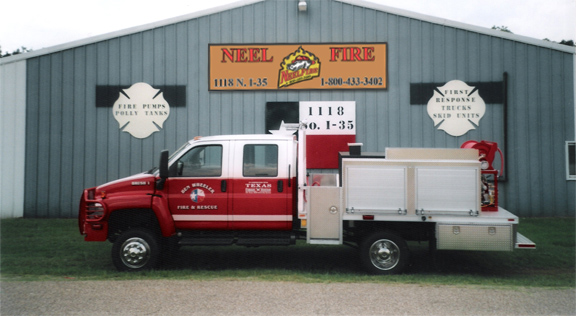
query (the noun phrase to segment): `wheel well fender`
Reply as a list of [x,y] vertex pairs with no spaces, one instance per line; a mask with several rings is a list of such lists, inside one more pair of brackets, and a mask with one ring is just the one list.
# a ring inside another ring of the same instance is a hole
[[109,227],[108,232],[108,239],[113,242],[123,232],[131,228],[141,227],[149,229],[152,233],[160,233],[160,226],[158,220],[154,211],[150,209],[125,209],[121,210],[117,210],[111,213],[108,222]]
[[154,196],[152,200],[152,210],[156,215],[159,225],[160,231],[163,237],[168,237],[174,235],[176,232],[174,221],[170,212],[166,197],[160,196]]

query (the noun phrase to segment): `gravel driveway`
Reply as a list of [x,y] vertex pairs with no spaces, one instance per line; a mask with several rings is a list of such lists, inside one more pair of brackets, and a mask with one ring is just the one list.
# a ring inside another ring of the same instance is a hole
[[572,289],[519,288],[510,289],[471,287],[351,283],[336,283],[330,284],[311,283],[230,281],[143,280],[133,281],[75,281],[1,282],[0,311],[2,316],[15,315],[576,315],[576,291]]

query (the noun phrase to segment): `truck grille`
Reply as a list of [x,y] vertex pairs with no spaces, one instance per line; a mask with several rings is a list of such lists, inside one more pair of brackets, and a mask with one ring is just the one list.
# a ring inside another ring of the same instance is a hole
[[88,202],[86,206],[86,219],[89,220],[101,220],[104,215],[104,209],[101,203],[95,202]]

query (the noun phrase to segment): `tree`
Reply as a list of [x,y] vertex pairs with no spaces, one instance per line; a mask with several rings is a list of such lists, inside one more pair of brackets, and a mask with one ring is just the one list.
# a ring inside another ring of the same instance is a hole
[[498,30],[509,33],[513,34],[513,32],[506,26],[493,26],[492,29],[497,30]]
[[[575,45],[573,40],[561,40],[559,44],[568,46],[575,47],[576,45]],[[546,38],[542,40],[555,43],[558,43],[550,40],[550,39]]]
[[[513,32],[506,26],[493,26],[492,29],[501,31],[513,34]],[[561,40],[559,44],[568,46],[572,46],[572,47],[576,46],[573,40]],[[552,41],[548,38],[544,38],[543,40],[545,41],[557,43],[557,42]]]
[[0,58],[6,57],[19,54],[29,52],[33,50],[31,49],[29,49],[23,46],[22,46],[11,53],[9,52],[2,52],[1,45],[0,47]]

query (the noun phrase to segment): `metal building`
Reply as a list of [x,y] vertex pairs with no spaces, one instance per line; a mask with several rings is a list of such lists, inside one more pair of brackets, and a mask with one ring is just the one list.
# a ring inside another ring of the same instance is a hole
[[[521,216],[574,216],[576,207],[576,175],[574,170],[576,49],[571,47],[432,17],[362,1],[342,0],[306,0],[306,7],[299,7],[299,0],[247,0],[218,8],[15,56],[0,59],[0,133],[2,169],[0,203],[1,217],[75,217],[82,189],[146,170],[154,166],[162,149],[175,150],[185,141],[197,135],[266,133],[266,111],[270,107],[307,101],[352,101],[356,112],[346,123],[353,121],[356,141],[363,143],[363,151],[382,152],[388,147],[457,147],[469,140],[488,140],[497,142],[504,154],[505,172],[499,185],[502,206]],[[148,122],[149,135],[135,135],[128,130],[129,121],[120,121],[116,115],[130,115],[130,101],[119,103],[119,99],[134,100],[135,83],[144,83],[162,93],[151,115],[164,115],[163,121]],[[272,51],[293,48],[312,53],[321,49],[332,53],[331,57],[306,58],[308,64],[324,68],[306,82],[292,82],[290,87],[272,84],[290,53],[272,55]],[[450,98],[446,91],[459,92],[461,88],[441,90],[455,80],[480,94],[484,104],[483,110],[471,114],[466,104],[443,109],[443,113],[431,113],[430,104]],[[339,73],[334,65],[349,66],[355,61],[374,61],[376,57],[386,63],[376,69],[360,68],[366,75]],[[229,71],[230,78],[219,77],[218,63],[244,63],[252,69],[242,76]],[[471,128],[464,132],[448,130],[451,119],[469,114],[465,122]],[[269,76],[255,67],[263,62],[277,71]],[[124,111],[112,112],[115,105]],[[169,103],[169,112],[161,107]]]

